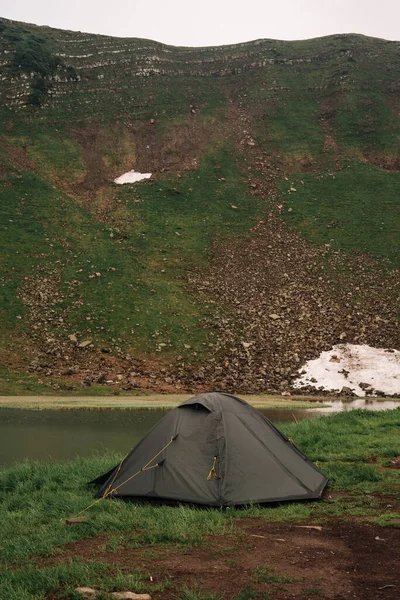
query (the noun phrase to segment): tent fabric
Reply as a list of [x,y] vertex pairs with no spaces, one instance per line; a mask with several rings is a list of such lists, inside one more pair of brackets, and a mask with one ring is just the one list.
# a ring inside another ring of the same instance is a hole
[[185,502],[210,506],[226,506],[319,498],[327,482],[326,478],[300,450],[262,414],[243,400],[224,393],[215,392],[202,394],[188,400],[167,414],[151,430],[130,452],[120,464],[92,482],[101,485],[96,497],[101,497],[111,489],[115,490],[112,495],[127,499],[152,498],[166,501]]

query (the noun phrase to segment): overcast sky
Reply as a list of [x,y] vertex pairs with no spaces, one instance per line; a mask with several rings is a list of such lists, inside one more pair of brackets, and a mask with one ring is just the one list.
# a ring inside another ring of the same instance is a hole
[[312,38],[335,33],[357,33],[394,40],[400,40],[400,0],[200,0],[196,1],[184,0],[67,0],[63,2],[55,0],[0,0],[0,16],[16,20],[65,29],[118,36],[147,38],[173,45],[204,46],[235,43],[262,38],[283,39],[287,40]]

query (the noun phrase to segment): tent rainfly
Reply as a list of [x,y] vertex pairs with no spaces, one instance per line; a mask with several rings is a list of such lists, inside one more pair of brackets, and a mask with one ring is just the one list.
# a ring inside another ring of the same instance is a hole
[[227,394],[215,392],[198,395],[188,400],[165,415],[119,464],[92,482],[101,485],[96,497],[112,496],[127,499],[151,498],[172,502],[185,502],[215,507],[319,498],[328,480],[301,451],[262,414],[243,400]]

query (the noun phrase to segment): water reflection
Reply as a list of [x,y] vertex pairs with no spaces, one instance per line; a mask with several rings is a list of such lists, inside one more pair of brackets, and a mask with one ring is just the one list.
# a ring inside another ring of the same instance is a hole
[[340,412],[357,409],[363,409],[375,411],[380,410],[391,410],[400,407],[400,403],[399,400],[378,400],[375,398],[355,398],[350,397],[349,399],[342,399],[338,400],[334,399],[330,399],[321,403],[319,407],[310,409],[314,414],[317,412],[321,414]]

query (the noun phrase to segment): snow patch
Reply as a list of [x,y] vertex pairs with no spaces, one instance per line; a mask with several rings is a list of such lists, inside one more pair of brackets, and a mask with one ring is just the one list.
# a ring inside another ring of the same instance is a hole
[[120,185],[130,183],[135,183],[140,181],[143,180],[151,178],[152,174],[150,173],[145,173],[143,174],[132,170],[115,179],[114,182],[115,183]]
[[400,395],[400,351],[374,348],[367,345],[340,344],[335,346],[329,351],[322,352],[319,358],[308,361],[300,371],[301,375],[294,383],[295,388],[310,386],[328,391],[332,390],[339,391],[344,387],[350,388],[357,396],[364,397],[367,390],[369,395],[375,396],[375,391],[380,391],[388,395]]

